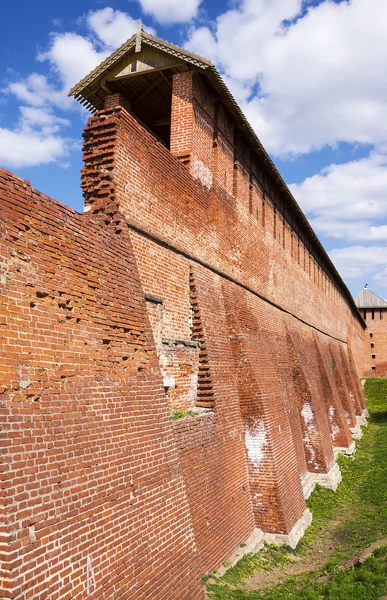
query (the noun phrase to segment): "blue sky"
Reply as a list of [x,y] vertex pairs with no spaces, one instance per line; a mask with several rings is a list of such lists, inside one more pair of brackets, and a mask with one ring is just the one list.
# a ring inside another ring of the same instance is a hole
[[43,0],[36,2],[1,0],[0,17],[3,25],[0,41],[0,164],[27,179],[39,190],[78,210],[84,208],[79,185],[81,165],[81,133],[88,115],[67,95],[68,89],[133,33],[139,21],[159,36],[204,55],[215,63],[306,214],[351,291],[355,294],[366,284],[380,296],[387,298],[387,79],[383,76],[387,59],[387,3],[383,0],[234,0],[228,3],[210,0],[67,0],[66,4]]

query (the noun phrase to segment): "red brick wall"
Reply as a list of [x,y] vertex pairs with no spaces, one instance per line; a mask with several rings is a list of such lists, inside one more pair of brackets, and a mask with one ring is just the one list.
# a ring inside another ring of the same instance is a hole
[[[317,277],[317,269],[312,257],[310,268],[302,259],[302,249],[298,260],[298,241],[293,231],[293,256],[289,239],[285,245],[274,238],[273,209],[269,199],[265,199],[265,225],[247,210],[246,206],[230,195],[215,180],[210,190],[196,182],[187,170],[132,117],[122,109],[102,112],[92,119],[86,130],[87,142],[85,156],[88,167],[83,181],[87,204],[97,206],[100,192],[94,189],[114,187],[117,201],[130,224],[169,245],[231,278],[313,326],[339,339],[352,341],[353,353],[361,359],[363,348],[363,329],[340,294]],[[114,173],[97,172],[95,158],[88,160],[88,149],[103,144],[116,158]]]
[[[159,144],[123,108],[102,112],[91,120],[86,130],[84,184],[86,190],[93,190],[104,172],[96,163],[99,148],[109,145],[113,158],[109,187],[128,222],[143,285],[147,292],[162,298],[165,324],[175,323],[174,335],[193,340],[189,330],[193,312],[188,305],[189,271],[204,273],[196,286],[198,304],[206,337],[219,313],[225,311],[224,324],[215,338],[205,337],[214,396],[215,415],[198,416],[198,423],[189,421],[176,424],[180,451],[199,553],[204,558],[206,569],[215,568],[230,550],[230,530],[225,527],[231,504],[220,487],[220,503],[213,498],[219,486],[203,487],[198,472],[212,482],[220,476],[218,462],[208,459],[209,447],[222,448],[222,469],[228,470],[236,452],[224,449],[223,421],[218,421],[220,407],[230,410],[235,399],[227,402],[216,386],[222,385],[210,352],[232,342],[225,356],[225,378],[240,409],[239,443],[245,455],[255,524],[268,532],[289,533],[305,508],[300,479],[306,470],[326,474],[333,465],[333,446],[350,446],[349,424],[353,427],[354,407],[346,377],[356,379],[354,371],[344,370],[340,346],[346,347],[348,339],[356,356],[361,360],[363,329],[346,302],[333,286],[257,182],[258,173],[251,179],[247,149],[237,141],[236,165],[224,156],[226,179],[218,182],[220,109],[215,114],[215,136],[212,186],[201,185],[188,163],[188,169]],[[209,522],[218,524],[216,552],[208,553],[208,540],[204,534],[204,515]],[[189,406],[183,384],[170,401],[171,408]],[[239,489],[234,477],[242,475],[235,466],[228,482],[230,493],[235,497]],[[99,210],[100,198],[94,192],[85,196],[92,211]],[[227,189],[227,170],[232,165],[233,179],[232,195]],[[205,309],[209,290],[218,296],[217,303]],[[209,428],[211,433],[205,452],[200,439]],[[236,530],[233,543],[250,529],[247,525]],[[338,370],[332,374],[332,352],[337,353]],[[223,284],[214,291],[212,277],[220,278]],[[183,364],[181,379],[188,374]],[[188,129],[195,130],[194,119]]]
[[197,417],[175,422],[175,432],[190,505],[198,551],[203,561],[203,572],[209,572],[220,566],[250,533],[254,526],[254,522],[245,454],[244,438],[237,382],[237,370],[234,366],[231,343],[226,333],[227,327],[227,316],[224,303],[221,278],[201,267],[194,265],[192,272],[201,318],[214,392],[215,411]]
[[[49,598],[175,598],[200,599],[203,594],[189,507],[158,362],[130,240],[125,231],[120,232],[119,215],[108,207],[101,221],[97,215],[78,214],[31,189],[26,182],[0,170],[0,248],[1,264],[0,292],[1,338],[0,355],[1,373],[0,398],[2,425],[2,462],[1,497],[4,514],[2,529],[2,597],[18,600]],[[105,224],[108,213],[115,216],[110,225]]]
[[[80,215],[31,190],[26,183],[1,171],[0,334],[3,339],[0,395],[6,432],[3,493],[5,512],[7,597],[39,599],[43,590],[56,599],[93,595],[103,598],[202,598],[201,575],[218,567],[257,525],[269,533],[289,533],[305,509],[300,478],[308,472],[327,473],[333,464],[333,446],[350,446],[350,431],[364,405],[356,376],[364,346],[362,326],[273,201],[274,189],[226,113],[197,73],[182,73],[173,79],[171,153],[129,113],[118,94],[106,100],[106,109],[90,119],[85,130],[83,188],[87,212]],[[171,421],[175,409],[194,410],[195,416]]]
[[[364,365],[361,374],[365,377],[387,377],[387,309],[381,312],[380,309],[367,309],[366,316],[367,329],[364,338]],[[361,314],[364,315],[364,310],[360,309]],[[374,319],[372,319],[372,311],[374,315]],[[375,354],[375,358],[371,357]]]

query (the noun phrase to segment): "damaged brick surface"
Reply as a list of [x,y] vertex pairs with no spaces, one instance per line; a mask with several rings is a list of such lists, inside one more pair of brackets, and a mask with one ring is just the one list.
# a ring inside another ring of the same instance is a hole
[[[31,189],[28,184],[0,170],[0,253],[7,265],[7,278],[0,283],[1,347],[2,490],[2,598],[114,598],[203,598],[188,502],[143,293],[129,237],[96,217],[78,214]],[[163,546],[163,561],[157,560],[159,546]]]
[[[350,453],[366,405],[357,379],[362,366],[364,339],[362,322],[300,236],[297,225],[276,201],[277,188],[199,74],[188,71],[173,75],[170,151],[130,111],[130,105],[119,93],[105,97],[105,108],[90,118],[84,132],[84,166],[81,177],[86,210],[81,215],[30,188],[28,183],[0,169],[0,397],[3,443],[1,492],[2,596],[16,600],[111,598],[203,599],[201,576],[219,567],[257,528],[275,539],[292,543],[300,537],[310,521],[304,499],[317,481],[334,489],[341,476],[334,461],[337,451]],[[170,419],[179,410],[181,419]]]

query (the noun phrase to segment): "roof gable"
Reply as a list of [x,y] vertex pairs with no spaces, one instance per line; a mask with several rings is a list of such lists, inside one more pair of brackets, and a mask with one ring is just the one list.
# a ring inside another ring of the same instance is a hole
[[365,287],[355,298],[355,303],[358,308],[387,308],[387,302],[378,296],[369,289]]
[[137,75],[148,71],[183,66],[185,63],[180,59],[176,58],[165,52],[147,44],[142,44],[141,51],[136,52],[134,45],[115,66],[110,69],[106,80],[111,81],[132,75]]
[[[205,69],[212,66],[211,62],[193,53],[155,37],[143,31],[141,26],[137,33],[132,36],[114,52],[101,63],[70,90],[69,96],[80,97],[85,88],[92,89],[100,79],[109,79],[122,71],[122,76],[126,76],[155,68],[166,68],[171,65],[182,65],[187,64],[193,67]],[[141,68],[134,68],[137,62]],[[158,67],[153,66],[158,63]]]

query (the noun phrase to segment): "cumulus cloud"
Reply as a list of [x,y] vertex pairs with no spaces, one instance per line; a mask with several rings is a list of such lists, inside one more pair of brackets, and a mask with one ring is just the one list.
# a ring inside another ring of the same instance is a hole
[[11,168],[29,167],[54,162],[63,163],[64,158],[77,146],[76,142],[59,134],[61,128],[69,125],[69,121],[56,116],[50,109],[22,106],[20,110],[21,114],[18,124],[14,129],[0,128],[0,163],[5,166]]
[[47,49],[38,53],[37,60],[50,66],[50,76],[34,73],[19,81],[9,83],[6,91],[13,94],[20,100],[34,106],[53,105],[63,109],[74,109],[77,105],[73,100],[68,98],[68,90],[106,58],[109,54],[132,35],[136,30],[137,22],[126,13],[107,7],[103,9],[87,13],[81,20],[87,27],[89,35],[84,36],[74,32],[55,33],[50,36],[50,42]]
[[217,18],[214,28],[204,27],[192,30],[187,45],[191,49],[212,59],[229,78],[233,92],[233,81],[240,92],[242,82],[246,89],[238,98],[248,118],[269,151],[280,156],[303,153],[342,141],[366,143],[384,143],[387,139],[387,121],[384,117],[387,109],[387,80],[379,75],[384,71],[387,55],[387,4],[378,0],[355,0],[339,3],[326,0],[315,7],[310,6],[304,16],[302,0],[244,0],[237,7],[227,11]]
[[[350,246],[343,248],[330,250],[329,255],[342,276],[347,279],[354,279],[371,275],[374,280],[382,279],[383,275],[386,271],[385,266],[387,263],[387,245],[371,246]],[[383,267],[382,271],[379,270]]]
[[41,132],[17,130],[15,131],[8,129],[0,128],[0,163],[6,167],[14,168],[29,167],[58,161],[68,155],[68,149],[65,140],[58,136],[46,135]]
[[333,164],[325,168],[319,173],[306,179],[302,183],[290,185],[290,189],[304,211],[309,216],[312,225],[316,231],[328,237],[370,241],[387,240],[387,225],[383,225],[382,220],[387,218],[387,155],[376,152],[372,152],[369,157],[341,164]]
[[20,108],[20,119],[14,128],[0,128],[0,163],[10,168],[32,166],[54,162],[63,164],[63,160],[77,145],[75,141],[62,135],[62,128],[70,124],[69,120],[58,115],[55,111],[84,111],[73,99],[68,97],[68,92],[72,86],[98,65],[102,60],[136,31],[137,23],[126,13],[107,7],[101,10],[91,11],[82,17],[81,21],[89,32],[85,36],[75,32],[66,32],[51,34],[47,49],[38,53],[37,60],[48,67],[45,74],[33,73],[22,79],[10,82],[2,92],[15,97],[23,104]]
[[41,107],[50,104],[63,109],[69,108],[71,104],[64,89],[49,83],[48,78],[44,75],[36,73],[32,73],[24,79],[15,82],[11,82],[3,92],[14,95],[17,99],[34,107]]
[[48,61],[53,73],[57,75],[62,85],[63,91],[67,93],[72,86],[80,80],[107,56],[108,49],[98,52],[90,40],[80,35],[70,32],[51,36],[51,43],[47,51],[41,52],[38,56],[38,60],[42,61]]
[[110,7],[105,8],[97,11],[91,11],[87,14],[86,19],[87,24],[92,32],[97,36],[104,46],[112,51],[122,44],[136,32],[138,22],[129,15],[118,10],[114,10]]
[[20,106],[21,120],[23,128],[39,127],[44,133],[52,134],[57,132],[64,126],[69,126],[71,122],[67,119],[61,118],[55,115],[52,111],[45,109],[26,106]]
[[138,0],[144,13],[150,15],[158,22],[162,24],[185,22],[194,18],[197,14],[201,0]]

